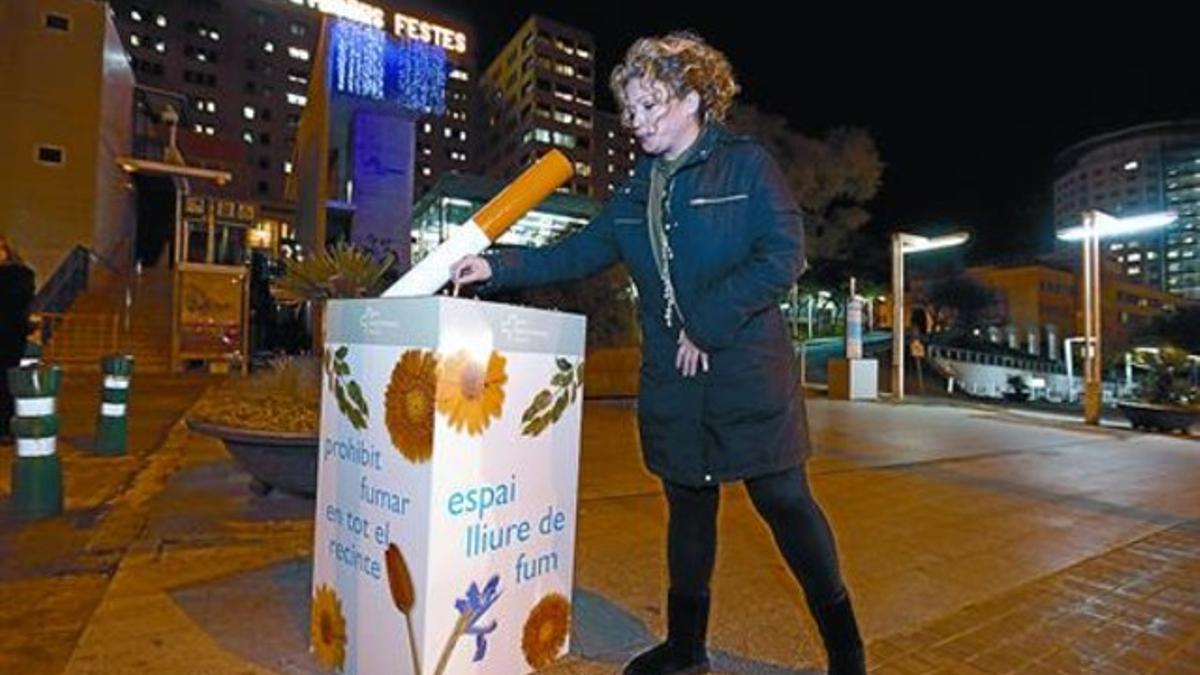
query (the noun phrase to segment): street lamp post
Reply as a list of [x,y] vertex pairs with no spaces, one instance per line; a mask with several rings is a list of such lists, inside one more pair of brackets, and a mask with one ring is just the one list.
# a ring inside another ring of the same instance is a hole
[[892,387],[894,400],[904,400],[904,256],[908,254],[956,246],[965,243],[970,236],[966,233],[956,233],[932,238],[901,232],[894,232],[892,238],[892,250],[893,340]]
[[1178,218],[1174,212],[1164,212],[1126,218],[1117,218],[1098,210],[1083,211],[1081,225],[1057,232],[1058,239],[1065,241],[1080,241],[1082,245],[1082,257],[1084,294],[1084,419],[1087,424],[1098,426],[1102,407],[1102,377],[1101,338],[1102,333],[1101,310],[1101,275],[1100,240],[1105,237],[1132,234],[1164,227]]

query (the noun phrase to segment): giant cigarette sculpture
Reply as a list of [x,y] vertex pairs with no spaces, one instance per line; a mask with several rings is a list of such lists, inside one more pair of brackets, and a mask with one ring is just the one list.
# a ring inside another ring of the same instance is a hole
[[481,253],[527,212],[573,176],[573,165],[559,150],[552,150],[541,158],[477,212],[448,239],[436,248],[383,293],[383,297],[409,297],[433,294],[449,280],[450,266],[463,256]]

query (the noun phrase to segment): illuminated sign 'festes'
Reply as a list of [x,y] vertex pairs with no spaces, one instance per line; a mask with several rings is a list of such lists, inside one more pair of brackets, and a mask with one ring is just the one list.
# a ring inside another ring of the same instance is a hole
[[[393,32],[396,36],[433,44],[450,52],[467,53],[467,38],[464,33],[427,21],[396,12],[394,16]],[[382,30],[386,24],[385,10],[358,0],[290,0],[294,4],[308,6],[324,13],[362,23]]]
[[394,33],[399,37],[405,37],[433,44],[449,51],[461,53],[467,53],[467,39],[464,33],[456,31],[419,19],[401,14],[397,12],[394,18]]

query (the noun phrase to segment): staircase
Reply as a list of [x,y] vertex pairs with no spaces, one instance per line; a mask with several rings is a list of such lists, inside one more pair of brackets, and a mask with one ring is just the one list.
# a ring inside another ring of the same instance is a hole
[[120,275],[103,268],[94,269],[90,277],[87,290],[80,294],[66,311],[60,314],[42,314],[42,320],[47,336],[43,358],[48,362],[60,364],[67,372],[98,372],[101,357],[115,353],[131,354],[134,358],[135,373],[164,373],[169,371],[173,283],[172,271],[165,269],[147,269],[141,274]]

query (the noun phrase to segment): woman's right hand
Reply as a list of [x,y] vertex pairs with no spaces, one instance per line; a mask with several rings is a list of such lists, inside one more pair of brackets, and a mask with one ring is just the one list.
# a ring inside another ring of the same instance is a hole
[[456,294],[459,287],[463,285],[488,281],[492,276],[492,268],[485,257],[474,255],[470,255],[462,258],[450,266],[450,278],[454,285]]

